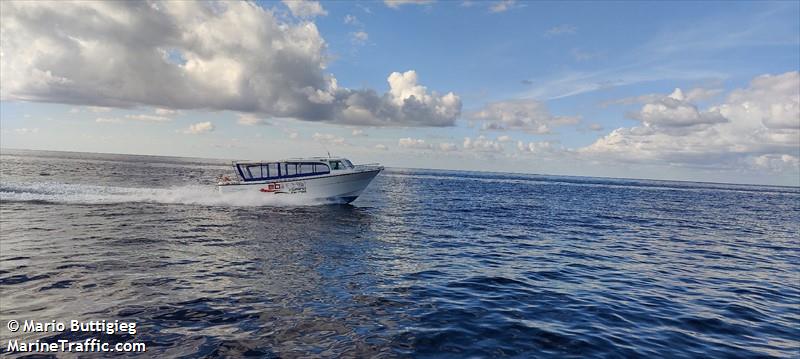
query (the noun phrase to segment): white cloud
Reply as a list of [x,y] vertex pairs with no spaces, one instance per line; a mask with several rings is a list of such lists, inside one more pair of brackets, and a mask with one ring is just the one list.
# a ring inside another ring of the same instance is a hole
[[353,129],[352,132],[352,136],[356,137],[363,136],[367,136],[367,135],[363,130],[359,129]]
[[384,0],[384,4],[389,7],[396,9],[403,5],[425,5],[432,4],[434,0]]
[[480,110],[469,115],[470,119],[477,121],[483,121],[482,129],[487,130],[517,130],[537,134],[543,134],[551,132],[553,127],[564,125],[576,124],[580,121],[580,117],[552,116],[544,103],[536,100],[528,99],[522,100],[512,100],[490,103]]
[[297,139],[299,136],[300,135],[296,132],[291,132],[287,134],[290,139]]
[[466,150],[470,150],[480,152],[502,152],[504,147],[498,142],[490,140],[483,136],[478,136],[477,138],[473,139],[469,137],[465,137],[463,144],[463,148]]
[[179,111],[174,110],[170,109],[161,108],[157,108],[153,110],[157,115],[162,116],[172,116],[178,114]]
[[126,115],[125,118],[129,120],[147,122],[166,122],[171,121],[171,119],[166,117],[160,116],[151,115],[143,114],[138,114],[134,115]]
[[724,115],[744,117],[754,122],[760,121],[765,127],[771,130],[800,130],[800,73],[795,71],[777,75],[765,75],[759,76],[752,80],[749,88],[736,90],[729,95],[727,103],[718,108]]
[[121,123],[126,121],[134,121],[145,122],[160,123],[172,121],[172,119],[167,117],[154,115],[144,114],[130,114],[123,117],[124,118],[102,117],[96,118],[95,122],[100,123]]
[[318,16],[324,16],[328,14],[323,8],[318,1],[304,0],[282,0],[283,3],[288,7],[290,11],[295,17],[304,18],[312,18]]
[[351,42],[357,45],[365,45],[369,38],[369,34],[364,31],[358,31],[356,32],[351,32],[350,34],[351,38]]
[[362,24],[355,15],[347,14],[344,18],[344,24],[352,25],[357,26],[362,26]]
[[641,121],[646,126],[673,127],[686,127],[700,125],[707,125],[719,123],[728,122],[726,118],[722,116],[718,109],[714,109],[707,111],[701,111],[693,104],[686,100],[681,90],[677,88],[669,95],[656,99],[651,103],[645,104],[639,112],[632,115],[632,117]]
[[246,126],[255,126],[259,125],[266,126],[272,125],[270,122],[253,114],[239,114],[237,122],[238,124]]
[[102,113],[112,111],[113,109],[109,107],[97,106],[88,106],[85,108],[89,111],[96,113]]
[[449,142],[429,143],[423,139],[419,139],[408,137],[406,138],[402,138],[398,140],[398,147],[407,149],[426,150],[445,152],[454,152],[459,150],[459,146],[454,143]]
[[461,99],[452,92],[441,96],[434,92],[429,93],[425,87],[417,83],[417,75],[415,71],[411,70],[403,73],[393,72],[388,79],[390,90],[386,95],[379,97],[372,91],[353,91],[349,94],[344,102],[344,107],[341,112],[342,122],[360,125],[380,125],[385,126],[398,125],[451,126],[461,113]]
[[549,29],[544,33],[545,37],[551,37],[561,35],[572,34],[576,34],[577,29],[574,25],[566,24],[562,24]]
[[388,150],[388,147],[386,145],[382,144],[378,144],[374,146],[375,149],[382,150]]
[[[644,104],[656,102],[671,95],[655,94],[646,94],[637,96],[618,99],[602,102],[601,106],[606,107],[612,105],[619,105]],[[682,90],[680,95],[683,99],[683,101],[692,102],[705,101],[715,97],[722,93],[724,91],[719,88],[708,88],[696,87],[698,88],[693,88],[684,94]]]
[[490,7],[489,10],[492,13],[499,13],[504,12],[519,6],[516,0],[502,0],[494,2]]
[[443,142],[438,144],[438,148],[440,151],[447,152],[457,151],[458,149],[457,145],[453,143]]
[[186,134],[198,134],[210,132],[214,131],[215,127],[211,122],[207,121],[205,122],[201,122],[190,125],[187,129],[183,131]]
[[527,152],[536,154],[549,153],[554,151],[554,148],[551,142],[548,141],[532,142],[525,143],[521,141],[517,141],[517,149],[521,152]]
[[408,137],[409,138],[402,138],[398,140],[398,146],[402,148],[417,149],[433,149],[434,147],[432,144],[426,143],[426,141],[422,139],[416,139]]
[[314,140],[323,143],[331,144],[336,145],[345,145],[346,143],[344,138],[342,137],[331,134],[314,133],[312,137]]
[[509,142],[513,140],[510,136],[507,135],[497,136],[497,141],[502,143],[503,142]]
[[[644,161],[652,163],[672,163],[722,167],[739,167],[743,165],[768,167],[781,162],[781,168],[794,167],[794,171],[798,170],[794,160],[800,153],[800,77],[796,71],[777,75],[765,75],[754,78],[748,88],[731,91],[724,103],[704,111],[699,110],[678,91],[644,106],[638,116],[643,125],[627,128],[618,128],[589,146],[579,149],[579,153],[592,157],[626,161]],[[645,117],[641,112],[647,112]]]
[[685,96],[685,100],[691,102],[695,102],[708,100],[713,98],[717,96],[723,92],[723,90],[718,88],[694,88],[687,92]]
[[778,173],[786,171],[790,171],[800,167],[800,158],[788,154],[778,155],[763,155],[749,159],[752,166],[758,169],[764,169],[769,171]]
[[[329,58],[324,40],[313,22],[286,23],[275,17],[272,12],[250,2],[83,2],[67,3],[46,1],[26,2],[7,2],[0,2],[0,30],[4,34],[0,50],[7,55],[0,57],[1,99],[6,100],[34,101],[123,108],[149,106],[173,110],[182,109],[228,110],[268,117],[296,118],[301,120],[376,126],[451,126],[461,112],[461,100],[454,94],[439,95],[428,91],[420,96],[398,98],[395,94],[406,86],[417,87],[415,71],[390,74],[389,94],[380,94],[370,89],[357,90],[339,87],[336,78],[325,71]],[[413,77],[413,85],[393,82],[396,77]]]

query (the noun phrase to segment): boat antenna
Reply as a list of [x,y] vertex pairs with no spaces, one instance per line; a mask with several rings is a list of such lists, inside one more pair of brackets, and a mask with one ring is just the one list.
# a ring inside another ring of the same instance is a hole
[[323,148],[327,153],[329,158],[331,157],[330,152],[326,145],[324,143],[320,142],[318,142]]

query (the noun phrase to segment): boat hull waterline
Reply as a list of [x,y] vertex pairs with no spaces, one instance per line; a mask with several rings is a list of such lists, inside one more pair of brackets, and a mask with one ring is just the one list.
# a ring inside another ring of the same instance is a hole
[[350,203],[357,199],[377,175],[381,172],[382,168],[312,177],[280,179],[254,182],[244,182],[219,185],[218,188],[221,193],[251,193],[255,195],[278,196],[291,196],[298,199],[326,203]]

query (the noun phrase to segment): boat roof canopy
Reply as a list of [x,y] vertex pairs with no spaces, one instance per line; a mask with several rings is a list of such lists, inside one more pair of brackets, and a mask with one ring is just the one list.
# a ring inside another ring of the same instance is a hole
[[253,160],[233,161],[233,165],[246,164],[254,164],[277,163],[288,163],[311,162],[321,162],[326,163],[333,161],[345,161],[349,162],[346,158],[340,157],[307,157],[303,158],[291,158],[279,160],[261,160],[257,161]]

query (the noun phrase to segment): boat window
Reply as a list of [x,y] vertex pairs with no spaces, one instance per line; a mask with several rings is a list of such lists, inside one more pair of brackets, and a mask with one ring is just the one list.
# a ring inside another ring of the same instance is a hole
[[268,163],[268,164],[264,166],[267,171],[268,172],[264,173],[265,177],[272,178],[276,178],[280,177],[280,175],[278,169],[278,164],[276,163]]
[[344,169],[344,166],[341,161],[331,161],[331,169],[334,170],[339,170]]
[[354,167],[352,163],[348,160],[347,159],[343,159],[342,161],[345,165],[348,168],[352,168]]
[[248,170],[250,174],[250,178],[257,179],[262,177],[261,165],[260,164],[258,165],[253,165],[247,166],[247,170]]
[[297,174],[297,164],[295,163],[286,163],[285,166],[284,176],[293,176]]
[[314,172],[314,164],[312,163],[303,163],[298,166],[298,174],[307,175],[313,174]]
[[314,173],[317,174],[325,174],[330,173],[330,169],[328,165],[320,163],[316,163],[318,164],[314,164]]
[[247,181],[252,179],[252,177],[250,174],[250,172],[248,172],[246,166],[242,165],[237,165],[237,168],[243,180]]

